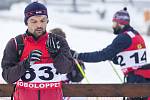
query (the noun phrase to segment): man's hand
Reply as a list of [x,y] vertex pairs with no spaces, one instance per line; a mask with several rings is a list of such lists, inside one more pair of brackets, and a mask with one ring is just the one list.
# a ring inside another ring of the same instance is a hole
[[26,58],[26,63],[30,63],[28,64],[33,65],[35,62],[40,61],[40,57],[42,56],[42,52],[39,50],[35,50],[31,51],[27,59]]
[[48,51],[52,58],[54,58],[58,55],[60,48],[60,42],[54,34],[53,36],[49,36],[47,41],[46,44]]
[[78,57],[79,53],[73,50],[70,50],[71,53],[73,58],[78,59]]

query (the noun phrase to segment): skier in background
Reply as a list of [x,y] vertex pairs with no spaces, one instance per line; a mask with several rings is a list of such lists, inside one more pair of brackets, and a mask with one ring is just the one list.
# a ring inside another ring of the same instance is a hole
[[[113,23],[112,27],[115,35],[117,35],[115,39],[112,42],[112,43],[102,50],[100,51],[88,52],[84,53],[80,53],[74,52],[73,56],[78,59],[83,61],[84,62],[88,62],[92,63],[95,62],[99,62],[108,60],[112,61],[116,64],[119,64],[121,67],[121,69],[124,74],[126,80],[125,83],[150,83],[150,68],[148,68],[149,66],[144,66],[147,62],[146,50],[146,46],[144,40],[140,34],[139,32],[138,32],[130,26],[130,17],[126,7],[122,10],[118,11],[114,14],[112,21]],[[150,100],[148,97],[131,97],[133,98],[128,98],[128,100]]]

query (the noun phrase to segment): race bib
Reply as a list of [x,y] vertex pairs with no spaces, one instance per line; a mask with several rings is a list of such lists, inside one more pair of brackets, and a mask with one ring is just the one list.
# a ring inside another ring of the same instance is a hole
[[33,83],[40,82],[56,82],[61,81],[61,75],[56,72],[56,67],[55,69],[52,63],[50,64],[35,64],[31,66],[30,67],[26,72],[24,75],[24,76],[21,77],[21,80],[25,82],[35,82]]
[[130,67],[141,66],[145,64],[146,64],[147,59],[146,56],[146,49],[141,49],[139,50],[125,51],[118,54],[117,55],[118,62],[122,68],[122,69]]

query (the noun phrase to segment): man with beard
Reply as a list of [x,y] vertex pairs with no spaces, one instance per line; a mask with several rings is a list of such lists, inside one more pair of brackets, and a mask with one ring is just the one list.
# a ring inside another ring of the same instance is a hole
[[[78,53],[74,52],[74,57],[85,62],[92,62],[90,63],[104,61],[108,60],[112,61],[116,64],[119,64],[121,67],[121,69],[124,74],[126,79],[126,83],[150,83],[150,68],[147,68],[150,66],[142,66],[146,64],[147,60],[146,52],[146,48],[144,40],[140,34],[134,29],[130,26],[130,17],[128,13],[127,8],[122,9],[124,10],[117,11],[114,15],[112,20],[113,24],[112,27],[114,31],[114,34],[117,35],[115,39],[112,42],[112,43],[102,50],[100,51],[90,52],[82,53]],[[127,98],[130,100],[148,100],[147,97],[134,97],[132,98]]]
[[[35,100],[62,100],[63,97],[61,83],[61,78],[62,74],[70,73],[72,71],[73,61],[68,44],[65,39],[61,37],[54,34],[49,34],[46,30],[48,19],[47,8],[42,4],[37,2],[33,2],[26,6],[24,13],[25,15],[24,21],[27,26],[27,31],[23,34],[19,35],[14,38],[13,38],[7,43],[2,60],[2,75],[5,81],[11,84],[15,82],[16,86],[13,95],[14,100],[28,100],[26,99]],[[56,44],[53,43],[55,42]]]

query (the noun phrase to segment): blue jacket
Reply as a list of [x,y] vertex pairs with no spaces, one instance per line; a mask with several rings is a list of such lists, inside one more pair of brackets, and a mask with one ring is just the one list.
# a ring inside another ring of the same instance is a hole
[[132,43],[132,39],[126,34],[122,34],[126,31],[131,31],[136,34],[138,34],[138,32],[134,30],[131,26],[126,26],[126,28],[125,26],[123,30],[121,30],[121,31],[112,42],[112,43],[105,48],[100,51],[90,52],[83,53],[79,53],[78,58],[78,59],[83,61],[86,62],[98,62],[108,60],[114,60],[115,56],[122,51],[129,47]]

